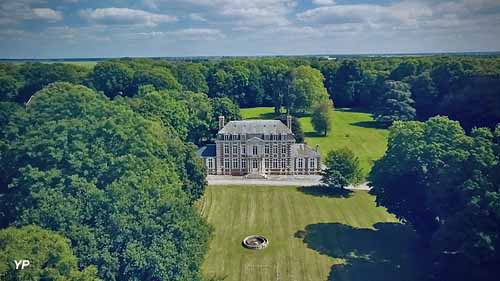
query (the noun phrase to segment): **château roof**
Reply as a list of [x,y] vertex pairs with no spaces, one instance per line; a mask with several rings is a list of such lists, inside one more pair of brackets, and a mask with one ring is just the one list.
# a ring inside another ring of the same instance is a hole
[[313,158],[320,157],[320,153],[316,150],[311,148],[306,144],[301,143],[299,144],[292,144],[291,149],[291,156],[294,157],[304,157]]
[[197,155],[201,157],[215,157],[216,155],[216,145],[214,144],[209,144],[207,145],[202,147],[197,151]]
[[229,134],[233,135],[240,134],[292,134],[292,131],[284,124],[278,120],[244,120],[240,121],[231,121],[226,124],[219,132],[219,134]]

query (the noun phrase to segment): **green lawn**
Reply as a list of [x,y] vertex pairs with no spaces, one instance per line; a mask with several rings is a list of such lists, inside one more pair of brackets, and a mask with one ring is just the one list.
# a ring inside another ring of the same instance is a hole
[[97,61],[65,61],[62,63],[68,64],[72,64],[84,67],[89,69],[93,69],[97,63]]
[[[202,270],[206,278],[225,277],[224,281],[320,281],[324,280],[353,281],[407,281],[420,280],[414,246],[414,234],[381,207],[376,207],[373,196],[364,191],[359,191],[343,196],[338,196],[296,187],[244,186],[208,186],[204,196],[197,204],[201,213],[214,228],[214,236]],[[242,238],[252,234],[260,234],[266,236],[270,242],[268,249],[258,251],[247,250],[241,246]]]
[[[383,156],[387,146],[388,130],[377,128],[376,124],[373,120],[371,114],[347,109],[338,109],[334,111],[332,130],[328,137],[319,136],[315,133],[310,121],[310,117],[303,117],[299,119],[306,136],[306,142],[313,147],[318,143],[323,157],[331,150],[346,147],[350,148],[360,159],[365,175],[367,175],[373,164],[373,161],[378,159]],[[273,108],[267,107],[261,107],[259,108],[250,108],[241,110],[243,119],[260,119],[273,118],[274,115]]]

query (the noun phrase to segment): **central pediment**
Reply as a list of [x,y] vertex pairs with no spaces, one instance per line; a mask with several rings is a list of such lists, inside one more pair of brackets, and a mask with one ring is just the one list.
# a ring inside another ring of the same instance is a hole
[[249,141],[247,142],[252,143],[256,143],[263,142],[265,141],[260,138],[256,137],[253,137],[247,140]]

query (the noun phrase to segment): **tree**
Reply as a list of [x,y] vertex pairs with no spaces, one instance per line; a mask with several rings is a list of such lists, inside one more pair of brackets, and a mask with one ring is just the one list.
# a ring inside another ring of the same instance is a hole
[[188,140],[196,145],[200,145],[205,142],[211,138],[211,130],[214,116],[211,102],[207,95],[203,93],[179,92],[176,96],[178,100],[185,104],[188,108],[189,120]]
[[224,115],[226,122],[234,120],[241,120],[241,115],[239,106],[232,101],[232,100],[227,97],[223,97],[221,98],[215,98],[211,99],[211,103],[213,112],[212,121],[213,119],[212,126],[212,130],[215,134],[218,130],[218,117]]
[[330,95],[331,99],[335,101],[336,105],[340,107],[350,107],[354,105],[354,97],[348,89],[349,82],[361,80],[363,76],[363,72],[358,61],[348,60],[343,62],[338,68],[333,79],[328,79],[329,83],[327,85]]
[[402,81],[406,78],[415,75],[417,71],[417,67],[414,61],[403,61],[391,72],[388,78],[389,80]]
[[351,184],[357,183],[360,179],[362,175],[362,170],[361,170],[358,157],[348,148],[342,148],[344,149],[333,150],[328,153],[326,159],[324,160],[326,167],[321,173],[321,182],[329,187],[338,189],[346,187]]
[[156,91],[154,88],[149,90],[141,88],[143,92],[137,95],[133,98],[124,100],[135,112],[148,119],[153,120],[159,120],[165,128],[167,128],[184,140],[187,140],[188,133],[190,125],[190,121],[189,110],[187,104],[178,100],[176,91]]
[[248,89],[250,76],[250,73],[244,65],[231,61],[227,62],[222,62],[219,69],[215,68],[211,70],[207,79],[207,82],[209,86],[209,97],[223,97],[225,96],[230,98],[241,106],[246,105],[246,97],[248,93]]
[[90,76],[89,84],[93,87],[99,91],[103,91],[106,96],[112,98],[118,95],[130,95],[130,88],[133,77],[133,70],[123,63],[116,61],[105,61],[97,64],[94,68]]
[[9,189],[0,196],[0,209],[1,221],[13,225],[36,225],[62,234],[70,240],[81,267],[95,264],[100,278],[107,280],[201,280],[200,269],[209,236],[209,229],[192,205],[195,199],[200,197],[204,187],[204,176],[201,161],[194,157],[194,146],[185,146],[176,134],[171,134],[160,122],[146,119],[133,111],[119,99],[112,102],[104,96],[85,87],[62,83],[55,83],[35,94],[31,102],[25,109],[26,114],[17,114],[9,120],[5,134],[10,143],[2,148],[1,166],[7,169]]
[[160,90],[180,90],[182,86],[177,82],[175,78],[172,74],[168,69],[158,67],[154,68],[148,67],[149,68],[140,69],[135,72],[130,86],[131,88],[131,94],[136,95],[139,91],[140,86],[148,85],[152,85],[155,89]]
[[284,103],[285,106],[289,112],[305,112],[311,110],[314,104],[323,102],[328,99],[328,94],[323,83],[324,78],[321,73],[321,72],[308,66],[300,66],[292,70],[291,75],[291,79],[289,89],[285,96]]
[[442,99],[446,96],[457,86],[457,82],[460,82],[466,75],[462,63],[458,61],[448,60],[450,61],[444,61],[436,62],[433,66],[430,75],[437,89],[439,94],[439,98]]
[[395,122],[390,132],[388,149],[384,157],[376,162],[370,175],[370,181],[373,188],[371,193],[376,195],[377,204],[384,206],[402,220],[415,228],[423,244],[431,248],[433,254],[434,274],[438,280],[464,279],[469,280],[495,280],[498,273],[498,263],[500,259],[499,245],[500,215],[497,211],[500,203],[499,180],[498,176],[500,155],[499,144],[500,126],[493,135],[489,129],[475,129],[467,136],[457,121],[451,121],[445,117],[433,117],[424,123],[418,122]]
[[199,92],[207,94],[208,92],[208,84],[207,84],[204,72],[205,72],[202,65],[193,63],[180,63],[176,65],[174,74],[177,80],[182,86],[183,90],[194,92]]
[[387,126],[398,120],[404,121],[413,120],[415,117],[415,110],[412,106],[414,102],[411,98],[411,93],[409,89],[409,85],[403,82],[393,81],[386,81],[385,90],[382,97],[379,98],[378,104],[374,110],[375,120],[380,123]]
[[2,75],[4,76],[0,76],[0,102],[15,101],[16,98],[19,85],[18,81],[13,77],[9,75]]
[[274,108],[274,112],[278,114],[281,110],[281,108],[284,104],[284,98],[287,94],[289,89],[290,81],[290,70],[288,66],[281,64],[266,64],[262,67],[261,74],[262,72],[263,88],[266,96],[268,96]]
[[438,109],[438,93],[432,80],[428,72],[424,72],[415,78],[411,83],[411,88],[412,98],[415,102],[416,113],[418,120],[424,121],[429,118],[435,115]]
[[465,79],[461,82],[462,86],[458,89],[454,89],[449,95],[445,97],[439,106],[439,112],[448,116],[452,119],[460,121],[461,124],[468,132],[475,127],[487,127],[493,130],[500,121],[500,78],[489,76],[479,76]]
[[17,102],[24,103],[28,101],[33,94],[49,84],[56,82],[60,82],[81,83],[87,74],[87,69],[76,65],[57,63],[52,64],[40,63],[25,63],[19,69],[19,73],[23,80],[22,86],[19,90],[17,97]]
[[[27,280],[59,280],[82,281],[98,281],[95,266],[88,266],[84,270],[79,271],[76,258],[71,250],[69,241],[65,238],[53,232],[45,230],[36,226],[26,226],[21,228],[11,227],[0,230],[0,275],[4,281]],[[29,259],[30,265],[22,270],[16,269],[16,265],[14,261],[20,261],[24,259]]]
[[[291,129],[297,143],[303,143],[304,141],[304,133],[300,123],[297,117],[293,116],[292,117],[292,127]],[[286,114],[284,114],[274,118],[281,121],[282,123],[287,124],[287,118],[288,118]]]
[[328,100],[323,102],[318,103],[314,106],[312,115],[311,122],[316,132],[317,132],[325,136],[331,131],[333,115],[333,108],[334,108],[332,100]]

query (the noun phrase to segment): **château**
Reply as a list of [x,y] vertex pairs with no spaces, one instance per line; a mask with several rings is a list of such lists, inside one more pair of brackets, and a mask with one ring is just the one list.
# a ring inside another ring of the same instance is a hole
[[219,116],[219,130],[216,137],[215,144],[206,145],[198,150],[198,154],[203,160],[209,175],[223,175],[265,177],[269,175],[306,175],[319,174],[321,167],[321,158],[318,145],[314,150],[304,143],[297,143],[291,129],[292,120],[291,116],[287,116],[287,125],[278,120],[253,120],[231,121],[226,124],[224,116]]

